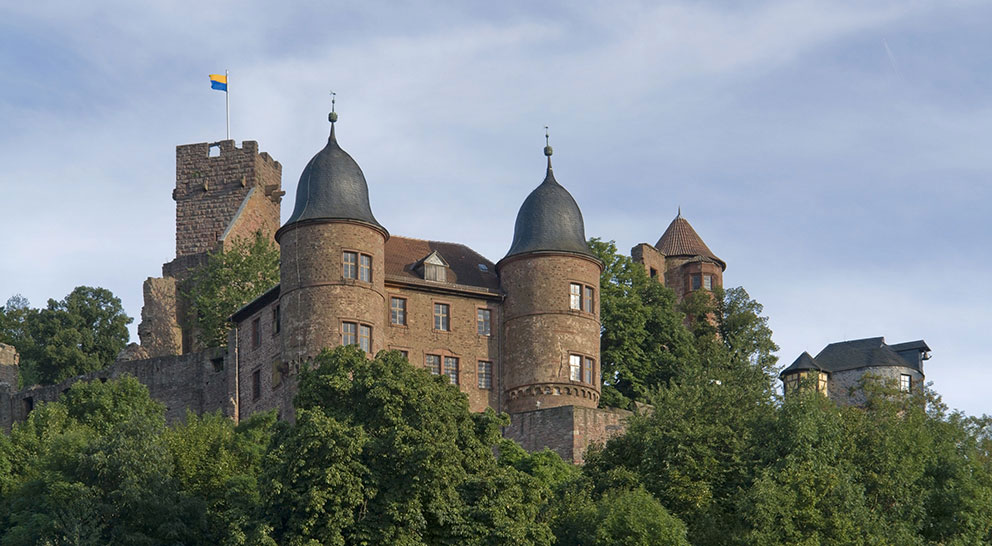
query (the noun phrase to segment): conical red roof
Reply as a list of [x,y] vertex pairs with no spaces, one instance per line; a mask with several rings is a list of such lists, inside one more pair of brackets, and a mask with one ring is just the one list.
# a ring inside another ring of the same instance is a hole
[[720,264],[722,269],[726,270],[726,263],[715,255],[707,246],[685,218],[679,214],[671,223],[667,229],[655,245],[657,249],[667,256],[687,256],[708,258]]

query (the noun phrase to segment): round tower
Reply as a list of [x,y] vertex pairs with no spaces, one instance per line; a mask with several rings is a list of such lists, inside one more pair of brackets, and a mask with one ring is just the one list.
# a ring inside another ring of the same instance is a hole
[[517,215],[512,245],[506,256],[496,266],[505,293],[503,326],[506,343],[503,353],[502,381],[505,412],[514,413],[567,405],[597,407],[600,394],[600,349],[599,288],[603,265],[591,252],[586,242],[581,211],[572,196],[555,179],[551,165],[551,147],[547,146],[548,165],[545,179],[525,200]]
[[368,188],[363,172],[353,158],[338,146],[335,134],[336,112],[328,115],[332,126],[326,146],[313,157],[302,172],[298,185],[294,210],[288,221],[274,234],[281,251],[280,279],[280,307],[283,335],[283,356],[289,362],[315,357],[322,349],[343,344],[358,344],[373,354],[384,347],[384,244],[390,234],[373,216],[369,203]]

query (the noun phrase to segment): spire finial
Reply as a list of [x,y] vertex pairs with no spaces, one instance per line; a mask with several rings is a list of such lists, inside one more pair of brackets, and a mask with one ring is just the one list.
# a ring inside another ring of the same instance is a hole
[[551,157],[553,153],[553,150],[549,142],[549,127],[545,126],[546,145],[544,149],[544,154],[548,159],[548,170],[550,171],[552,167],[551,164]]
[[678,209],[677,217],[681,218],[681,208],[679,204]]
[[338,117],[335,111],[336,93],[330,90],[330,94],[332,98],[332,109],[328,116],[329,121],[332,125],[337,121]]

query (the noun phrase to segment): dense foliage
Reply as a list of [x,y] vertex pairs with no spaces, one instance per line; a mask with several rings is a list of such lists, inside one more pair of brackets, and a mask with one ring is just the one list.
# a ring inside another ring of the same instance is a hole
[[207,263],[197,269],[186,284],[185,292],[190,304],[190,318],[199,331],[199,339],[204,347],[219,347],[227,344],[227,336],[231,326],[228,318],[240,308],[279,283],[279,250],[269,237],[256,233],[251,239],[236,239],[228,249],[212,253],[208,257]]
[[760,306],[741,288],[696,293],[682,302],[607,242],[592,241],[606,265],[602,289],[604,397],[636,409],[625,434],[587,452],[585,467],[573,467],[549,450],[531,454],[499,434],[507,419],[491,411],[470,413],[466,397],[445,378],[414,367],[396,352],[382,352],[372,360],[354,346],[327,351],[299,373],[295,423],[278,422],[270,412],[237,425],[219,415],[187,415],[184,423],[166,427],[162,408],[135,379],[75,384],[57,403],[41,404],[8,435],[0,435],[0,544],[173,544],[276,545],[358,544],[711,545],[847,544],[856,545],[992,544],[992,419],[949,413],[935,394],[924,389],[909,395],[869,378],[864,407],[840,407],[811,388],[782,399],[775,392],[775,347]]
[[79,286],[60,301],[50,299],[44,309],[32,309],[24,298],[17,296],[10,298],[5,306],[0,307],[0,341],[14,346],[21,356],[21,381],[25,386],[57,383],[65,379],[100,369],[112,364],[129,339],[127,327],[133,320],[124,313],[121,301],[107,289]]

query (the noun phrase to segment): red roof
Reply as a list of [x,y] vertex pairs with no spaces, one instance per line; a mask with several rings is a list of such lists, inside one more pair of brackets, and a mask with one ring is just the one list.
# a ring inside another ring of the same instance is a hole
[[495,272],[495,264],[465,245],[454,243],[407,238],[393,235],[385,243],[385,272],[387,276],[399,281],[412,281],[418,284],[424,284],[422,272],[415,267],[419,261],[426,257],[433,251],[437,251],[449,265],[446,284],[456,284],[494,292],[499,292],[499,280]]
[[690,257],[701,257],[708,258],[720,264],[722,268],[726,270],[726,263],[715,255],[707,246],[685,218],[679,214],[671,223],[667,229],[655,245],[657,249],[667,256]]

